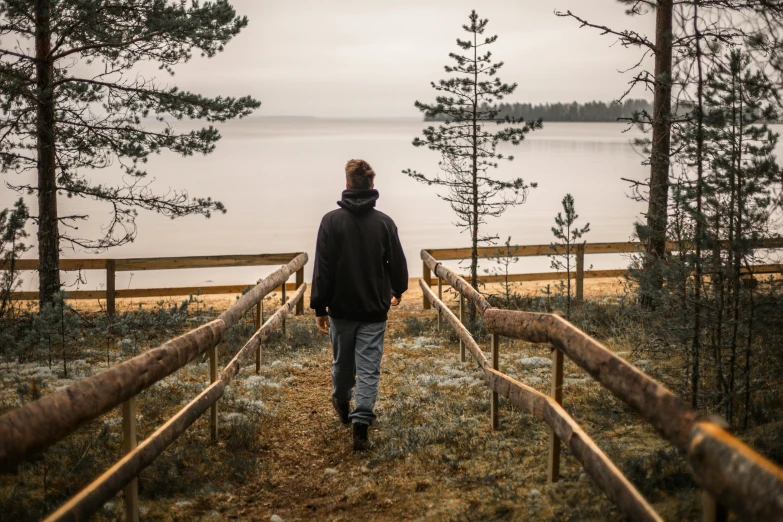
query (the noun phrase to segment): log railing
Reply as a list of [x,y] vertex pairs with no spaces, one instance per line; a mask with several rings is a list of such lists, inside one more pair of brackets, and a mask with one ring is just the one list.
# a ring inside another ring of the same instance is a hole
[[[466,348],[484,373],[485,381],[490,389],[507,397],[512,404],[545,422],[566,442],[576,458],[581,462],[586,471],[617,506],[633,520],[650,521],[658,521],[662,520],[636,489],[561,406],[551,398],[521,383],[494,369],[474,339],[460,321],[432,291],[424,281],[420,279],[420,285],[425,296],[455,330]],[[493,428],[497,428],[496,421],[496,408],[492,415]]]
[[[297,257],[299,253],[205,256],[114,259],[60,259],[60,271],[104,270],[106,274],[106,290],[73,290],[67,292],[68,298],[77,300],[94,299],[105,299],[107,314],[114,315],[116,299],[129,298],[162,297],[195,294],[239,294],[250,285],[216,285],[156,288],[117,289],[115,284],[116,272],[202,268],[265,266],[284,264]],[[14,260],[13,268],[9,262],[0,262],[0,270],[33,271],[38,269],[38,260],[30,259]],[[37,300],[39,296],[38,292],[14,292],[10,295],[13,300]],[[302,270],[297,273],[297,284],[289,283],[287,290],[295,290],[303,280],[304,274]],[[296,313],[303,313],[303,304],[299,303]]]
[[[563,318],[557,315],[495,309],[461,277],[438,262],[426,251],[422,251],[422,261],[438,278],[442,279],[472,303],[483,317],[484,324],[493,337],[493,350],[497,352],[498,336],[504,336],[536,343],[552,344],[552,398],[547,397],[499,372],[497,366],[490,367],[486,358],[461,323],[439,298],[435,296],[426,280],[419,281],[425,298],[445,316],[484,371],[487,384],[492,391],[506,397],[513,404],[546,421],[552,428],[552,442],[550,446],[549,481],[557,481],[559,464],[559,441],[564,442],[582,463],[588,457],[593,465],[604,458],[581,432],[576,432],[555,407],[559,403],[562,384],[562,356],[566,355],[604,387],[635,410],[684,455],[697,482],[708,493],[705,497],[705,520],[723,512],[722,505],[756,520],[783,520],[783,470],[728,433],[717,419],[705,417],[666,388],[621,358]],[[585,464],[587,472],[618,507],[635,520],[639,514],[630,510],[642,508],[628,489],[616,489],[621,482],[604,463],[601,472],[591,472]],[[497,411],[492,411],[492,425],[497,426]]]
[[[588,243],[574,245],[575,271],[570,274],[576,284],[575,295],[577,301],[583,299],[584,280],[594,278],[613,278],[628,276],[631,272],[627,269],[585,270],[585,255],[636,253],[644,250],[644,245],[639,242],[612,242],[610,243]],[[523,245],[525,246],[497,247],[486,247],[478,248],[478,258],[499,258],[499,247],[503,253],[508,251],[512,257],[527,257],[551,255],[555,252],[550,245]],[[479,278],[482,283],[545,281],[564,279],[568,276],[566,272],[533,273],[501,275],[484,275]],[[471,255],[471,248],[426,249],[435,260],[440,261],[469,259]],[[759,241],[753,245],[754,249],[764,250],[783,249],[783,238],[773,238]],[[751,267],[752,274],[771,274],[783,272],[783,267],[779,264],[764,264]],[[423,279],[432,286],[430,268],[424,262],[423,267]],[[676,252],[681,246],[670,242],[666,244],[668,252]],[[423,297],[423,309],[429,309],[430,303]],[[743,268],[743,273],[748,273],[747,269]]]
[[[302,300],[306,285],[301,281],[290,300],[283,299],[280,309],[261,326],[260,306],[265,296],[287,282],[290,276],[301,271],[308,259],[304,252],[259,282],[216,319],[129,360],[5,414],[0,419],[0,471],[13,471],[18,464],[65,437],[84,424],[117,407],[122,406],[125,457],[50,516],[47,520],[84,520],[125,487],[126,514],[129,520],[138,520],[137,478],[140,472],[151,463],[208,408],[212,408],[211,435],[217,437],[217,402],[232,379],[252,355],[256,353],[256,370],[260,369],[259,358],[261,344],[272,332],[283,324],[286,318]],[[135,398],[142,391],[181,368],[206,350],[210,350],[211,385],[138,446],[135,434],[136,413]],[[256,306],[256,332],[218,376],[217,371],[217,345],[227,331]]]

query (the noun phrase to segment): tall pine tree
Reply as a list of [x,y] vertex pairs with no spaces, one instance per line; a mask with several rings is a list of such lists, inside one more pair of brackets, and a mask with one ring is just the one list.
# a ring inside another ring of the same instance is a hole
[[[735,47],[719,60],[707,76],[705,84],[705,136],[712,154],[705,207],[708,238],[713,246],[712,256],[707,261],[712,269],[713,294],[708,311],[711,350],[715,375],[715,401],[731,424],[737,424],[739,405],[744,402],[743,424],[747,426],[751,400],[751,380],[752,340],[754,336],[753,313],[754,288],[743,279],[743,270],[750,269],[754,258],[753,243],[768,237],[774,228],[771,209],[775,192],[783,180],[774,152],[779,138],[766,123],[779,120],[777,91],[763,71],[753,68],[750,55]],[[745,385],[739,384],[741,374]],[[744,367],[740,369],[741,355]]]
[[[652,2],[637,0],[617,0],[627,7],[626,12],[629,16],[642,16],[655,13],[655,40],[630,29],[616,29],[593,23],[576,15],[570,11],[556,12],[558,16],[572,18],[579,22],[581,27],[590,27],[615,37],[623,46],[640,49],[643,57],[628,71],[635,71],[630,83],[631,87],[624,93],[623,98],[638,86],[651,89],[655,95],[651,114],[644,109],[636,111],[630,120],[646,131],[651,130],[652,138],[638,141],[649,155],[650,176],[648,183],[644,183],[648,205],[645,224],[638,226],[638,234],[645,246],[644,269],[640,274],[642,279],[641,292],[642,301],[649,307],[654,305],[654,293],[660,291],[663,283],[660,272],[665,263],[668,215],[670,164],[673,110],[672,103],[673,71],[673,53],[676,46],[673,26],[675,1],[669,0],[659,0]],[[654,57],[654,71],[645,70],[640,67],[648,55]]]
[[[213,211],[225,211],[222,204],[209,198],[190,198],[185,191],[153,192],[143,166],[150,155],[167,149],[184,156],[211,152],[221,136],[213,126],[178,134],[167,119],[200,119],[212,124],[247,115],[260,104],[251,98],[210,98],[175,88],[138,74],[136,67],[143,62],[157,62],[161,70],[173,74],[174,66],[188,61],[194,52],[211,58],[247,25],[247,18],[239,16],[226,0],[208,2],[157,0],[0,0],[0,82],[2,121],[0,125],[0,167],[5,172],[37,172],[36,182],[14,184],[11,188],[37,195],[40,302],[49,301],[60,288],[59,257],[61,240],[89,249],[101,250],[133,240],[136,234],[135,219],[138,207],[173,217],[197,214],[209,217]],[[58,211],[58,196],[90,198],[107,204],[114,213],[101,238],[79,238],[60,232],[63,227],[75,229],[74,222],[87,216],[62,216]],[[126,175],[119,184],[93,182],[86,173],[118,163]],[[161,123],[154,126],[145,125],[145,118],[156,117]]]
[[[470,281],[472,286],[478,287],[478,245],[494,242],[498,236],[480,233],[480,226],[486,223],[486,218],[499,216],[510,206],[524,203],[530,186],[521,178],[505,181],[491,176],[490,169],[497,168],[500,160],[513,160],[513,156],[505,156],[497,150],[500,143],[519,144],[529,132],[543,127],[541,121],[527,122],[523,118],[499,117],[498,103],[516,90],[517,84],[503,83],[496,75],[504,62],[493,62],[491,51],[482,49],[497,41],[498,36],[483,37],[489,20],[480,18],[474,9],[469,16],[469,24],[463,25],[463,30],[469,35],[466,40],[457,39],[457,44],[463,53],[449,53],[454,64],[445,66],[445,72],[451,76],[430,85],[439,93],[432,104],[416,102],[415,106],[429,119],[446,119],[438,127],[430,126],[423,130],[423,138],[415,138],[412,145],[419,147],[424,146],[441,154],[440,172],[430,177],[410,169],[402,171],[417,181],[447,189],[439,197],[448,202],[458,218],[458,226],[469,232],[471,239]],[[476,309],[471,305],[469,309],[470,326],[475,324]],[[502,124],[507,125],[498,130],[490,128]]]

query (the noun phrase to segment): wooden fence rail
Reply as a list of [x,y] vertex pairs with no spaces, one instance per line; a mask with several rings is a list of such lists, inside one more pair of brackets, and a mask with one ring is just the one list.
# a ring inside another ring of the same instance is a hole
[[[644,251],[644,244],[640,242],[608,242],[604,243],[584,243],[584,254],[610,254],[633,253]],[[457,260],[469,258],[471,254],[471,248],[444,248],[442,249],[426,249],[432,256],[440,261],[447,260]],[[548,255],[554,253],[550,245],[523,245],[521,246],[512,246],[508,249],[512,252],[512,257],[523,257]],[[772,238],[757,242],[752,246],[756,249],[778,249],[783,248],[783,238]],[[479,258],[489,258],[498,257],[499,248],[507,250],[503,247],[480,247],[478,251]],[[666,246],[668,252],[677,252],[681,245],[669,241]]]
[[[277,253],[267,254],[204,256],[142,258],[110,259],[60,259],[60,271],[106,270],[106,290],[79,290],[67,291],[68,298],[77,300],[96,299],[106,299],[107,314],[114,315],[116,299],[189,295],[198,293],[206,295],[223,294],[239,294],[251,285],[220,285],[127,289],[116,289],[116,272],[205,268],[263,266],[287,264],[301,253]],[[13,262],[13,267],[9,261],[0,261],[0,270],[31,271],[38,269],[38,260],[30,259],[20,259]],[[10,294],[13,300],[36,300],[40,297],[37,291],[23,291]],[[296,283],[287,283],[286,290],[296,290],[304,279],[303,268],[297,271]],[[303,313],[303,301],[297,305],[297,314]],[[281,285],[271,291],[283,290]]]
[[157,430],[101,476],[46,519],[46,522],[84,520],[97,510],[136,477],[209,408],[218,401],[233,378],[272,332],[281,325],[296,303],[302,299],[307,285],[303,283],[299,289],[249,340],[227,365],[220,374],[219,378]]
[[[132,400],[139,393],[182,367],[199,355],[216,346],[226,332],[254,307],[259,307],[264,297],[300,270],[307,263],[307,254],[298,255],[252,288],[216,319],[147,352],[3,415],[0,419],[0,471],[13,471],[17,464],[68,435],[85,423],[124,403],[123,411],[133,411]],[[280,326],[292,309],[301,302],[306,286],[303,281],[291,300],[281,304],[281,308],[261,326],[223,371],[213,384],[141,444],[124,444],[129,454],[52,516],[54,520],[81,520],[100,507],[102,503],[128,484],[197,418],[221,397],[226,386],[239,370],[240,366],[254,353],[273,330]],[[129,414],[130,419],[126,435],[135,430],[135,415]]]
[[561,406],[551,398],[521,383],[494,369],[476,342],[465,327],[447,306],[434,294],[425,281],[420,280],[420,285],[425,296],[454,329],[483,372],[487,386],[495,392],[507,398],[511,404],[547,423],[569,447],[574,455],[584,467],[586,472],[617,506],[633,520],[648,521],[658,521],[662,520],[644,498],[602,451]]
[[[583,299],[584,280],[594,278],[615,278],[631,275],[628,269],[585,270],[585,255],[635,253],[644,251],[644,245],[639,242],[612,242],[610,243],[587,243],[574,246],[575,270],[570,275],[576,282],[576,300]],[[568,276],[568,272],[542,272],[535,273],[500,275],[483,275],[479,277],[481,283],[547,281],[564,279]],[[523,245],[504,248],[501,252],[510,251],[512,257],[525,257],[550,255],[556,252],[550,245]],[[426,252],[437,262],[449,260],[460,260],[470,258],[471,248],[446,248],[444,249],[427,249]],[[773,238],[759,241],[752,245],[754,249],[771,250],[783,248],[783,238]],[[766,274],[783,273],[783,264],[764,264],[752,266],[752,274]],[[483,247],[478,249],[478,257],[483,258],[492,258],[503,257],[499,252],[499,247]],[[423,265],[423,279],[432,286],[430,267],[425,261]],[[678,244],[669,242],[666,249],[670,252],[676,252],[681,248]],[[423,298],[422,303],[425,310],[430,308],[430,303]],[[749,273],[747,269],[743,268],[742,273]]]
[[[536,343],[548,343],[569,357],[608,390],[635,410],[684,455],[698,483],[721,503],[756,520],[783,520],[783,470],[731,435],[715,422],[703,416],[671,392],[563,318],[555,315],[493,309],[484,297],[459,276],[434,259],[428,251],[422,251],[422,261],[437,277],[442,278],[474,304],[483,317],[486,328],[492,333]],[[429,302],[434,296],[427,281],[423,279],[420,283]],[[484,369],[486,358],[482,355],[477,360]],[[465,329],[461,325],[456,329],[459,336]],[[558,434],[558,438],[569,444]]]

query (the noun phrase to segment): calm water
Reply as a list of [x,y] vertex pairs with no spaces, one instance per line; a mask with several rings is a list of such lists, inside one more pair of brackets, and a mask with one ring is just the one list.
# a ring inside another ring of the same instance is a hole
[[[419,121],[395,120],[250,119],[222,126],[223,139],[212,156],[183,158],[167,153],[151,159],[148,169],[158,190],[186,188],[193,196],[210,196],[225,203],[229,213],[208,220],[200,217],[171,220],[145,212],[137,219],[139,232],[136,242],[99,255],[103,257],[146,257],[260,253],[305,251],[312,256],[320,216],[334,208],[344,184],[344,163],[351,158],[367,159],[377,172],[376,186],[381,195],[377,208],[395,218],[409,263],[411,276],[421,275],[420,249],[425,248],[468,246],[468,238],[453,225],[454,217],[448,205],[436,197],[437,189],[419,184],[400,172],[409,167],[431,175],[437,170],[438,154],[409,144],[425,124]],[[491,219],[485,229],[518,244],[550,243],[554,215],[560,210],[560,200],[569,191],[574,197],[582,222],[590,221],[592,230],[587,239],[594,242],[629,240],[634,221],[645,206],[628,199],[629,185],[620,178],[643,179],[648,169],[641,165],[642,158],[630,145],[631,136],[620,123],[549,123],[512,151],[517,160],[498,169],[498,177],[523,177],[526,181],[539,183],[526,204],[510,210],[499,219]],[[249,268],[118,273],[117,288],[252,282],[270,270]],[[95,234],[108,210],[90,200],[62,200],[61,213],[89,213],[92,221],[81,226],[80,233]],[[548,260],[528,258],[516,265],[515,272],[548,270]],[[589,261],[597,268],[622,266],[622,259],[594,255]],[[88,271],[85,288],[103,287],[103,273]],[[117,171],[92,173],[93,179],[117,177]],[[1,202],[5,207],[15,197],[5,190]],[[65,251],[64,257],[86,257],[82,252]],[[24,289],[36,287],[32,275],[25,280]]]

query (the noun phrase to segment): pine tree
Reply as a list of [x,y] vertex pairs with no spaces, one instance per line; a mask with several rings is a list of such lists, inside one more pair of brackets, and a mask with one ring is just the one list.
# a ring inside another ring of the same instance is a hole
[[739,409],[743,411],[742,424],[747,426],[752,396],[751,373],[759,371],[752,354],[758,338],[766,335],[755,319],[754,304],[761,289],[749,283],[747,273],[755,262],[753,243],[772,236],[775,192],[783,182],[783,176],[773,154],[779,137],[769,129],[767,122],[778,120],[776,90],[769,77],[755,65],[749,54],[742,49],[732,48],[724,54],[719,46],[705,44],[700,88],[678,128],[675,161],[680,173],[673,194],[673,211],[669,235],[677,245],[677,255],[669,256],[663,275],[665,283],[658,297],[661,317],[665,317],[666,344],[680,348],[686,357],[687,390],[693,404],[720,411],[733,426],[740,423]]
[[6,264],[8,269],[3,271],[0,277],[0,320],[6,315],[11,305],[11,294],[21,283],[16,266],[16,262],[29,248],[24,241],[27,237],[25,227],[29,218],[29,212],[22,198],[18,198],[12,210],[4,209],[0,212],[0,260]]
[[[515,285],[511,280],[511,266],[520,261],[517,254],[519,247],[511,245],[511,236],[508,236],[503,245],[496,248],[488,258],[495,260],[497,265],[490,270],[486,268],[485,273],[501,278],[501,292],[500,296],[504,303],[505,309],[510,309],[512,303],[517,295],[515,291]],[[496,294],[490,294],[494,297],[498,297]]]
[[[640,109],[631,120],[645,132],[652,131],[652,137],[635,141],[649,157],[650,177],[647,182],[632,181],[637,192],[636,198],[647,202],[646,222],[637,226],[637,232],[647,248],[643,258],[643,269],[639,274],[641,300],[647,307],[656,306],[655,300],[662,296],[663,272],[669,262],[665,251],[668,229],[671,177],[671,162],[678,153],[678,133],[687,119],[680,116],[687,112],[694,116],[691,105],[699,81],[695,67],[697,46],[742,46],[756,64],[779,84],[783,78],[783,39],[783,3],[748,0],[686,0],[675,2],[671,0],[616,0],[624,5],[629,16],[655,16],[655,40],[633,30],[609,27],[581,18],[570,11],[556,12],[557,16],[573,18],[583,27],[589,27],[616,38],[622,46],[639,49],[639,60],[624,70],[633,75],[629,82],[630,87],[623,95],[623,99],[636,87],[654,90],[654,104],[652,113]],[[654,57],[654,71],[646,70],[643,65],[647,56]],[[704,26],[699,35],[694,19],[700,19]]]
[[557,241],[549,245],[553,252],[550,256],[552,269],[559,271],[564,271],[566,275],[565,282],[561,281],[561,289],[566,296],[566,316],[570,317],[572,298],[572,278],[571,273],[574,261],[575,250],[579,240],[591,230],[589,222],[580,228],[575,226],[576,221],[579,217],[575,210],[575,201],[571,194],[566,194],[562,201],[563,213],[559,212],[555,218],[555,225],[551,229],[553,234]]
[[[705,89],[707,139],[713,152],[710,166],[712,172],[708,182],[711,187],[706,201],[707,223],[711,224],[710,235],[714,246],[711,260],[713,295],[711,306],[711,342],[716,375],[716,399],[731,424],[737,419],[739,361],[742,338],[752,339],[753,335],[752,308],[754,290],[752,286],[745,288],[741,270],[751,267],[754,256],[752,243],[769,236],[774,192],[783,180],[780,169],[773,155],[779,137],[769,129],[767,122],[778,120],[776,90],[766,75],[760,70],[752,68],[750,55],[735,47],[708,73]],[[751,342],[746,342],[744,353],[745,394],[744,398],[745,424],[750,406]]]
[[579,22],[581,27],[592,27],[617,38],[621,45],[641,49],[643,56],[654,56],[654,71],[639,70],[643,59],[628,70],[634,71],[634,76],[630,83],[631,87],[623,94],[623,98],[638,86],[653,90],[654,98],[652,113],[641,108],[632,115],[631,122],[645,130],[652,130],[651,140],[639,140],[639,144],[649,155],[650,176],[648,183],[639,184],[644,186],[646,193],[643,197],[648,203],[645,225],[638,225],[638,234],[645,246],[644,268],[640,274],[645,280],[641,286],[642,299],[646,306],[652,306],[654,299],[650,292],[659,292],[662,285],[660,270],[666,254],[665,250],[668,214],[670,162],[673,112],[672,104],[674,36],[673,28],[674,14],[674,2],[670,0],[659,0],[654,3],[637,0],[617,0],[627,6],[626,13],[630,16],[640,16],[655,13],[655,34],[654,41],[644,35],[632,30],[614,29],[590,22],[569,11],[555,13],[559,16],[572,18]]
[[[438,197],[448,202],[457,216],[457,225],[470,233],[472,252],[470,270],[471,285],[478,288],[478,248],[480,244],[492,244],[498,236],[480,233],[481,225],[486,224],[486,218],[500,216],[508,207],[524,203],[530,187],[522,178],[505,181],[492,177],[490,173],[503,160],[512,161],[514,156],[506,156],[496,150],[501,142],[518,146],[528,133],[542,127],[541,121],[527,122],[521,118],[500,118],[498,103],[506,97],[514,93],[518,85],[503,83],[496,75],[504,62],[494,62],[490,51],[481,49],[496,42],[498,36],[482,37],[489,21],[480,18],[474,9],[469,16],[470,23],[462,26],[469,36],[466,40],[457,39],[457,44],[465,54],[449,53],[454,64],[445,66],[445,72],[451,76],[431,85],[439,94],[432,104],[416,102],[415,106],[429,119],[446,117],[439,127],[430,126],[423,130],[423,139],[418,137],[412,141],[415,147],[425,146],[441,154],[440,173],[430,176],[408,169],[403,172],[418,181],[446,189]],[[469,325],[475,325],[476,315],[475,307],[469,304]],[[488,126],[507,124],[495,132]]]
[[[189,61],[194,52],[211,58],[247,25],[247,18],[238,16],[226,0],[207,2],[171,2],[163,0],[0,0],[0,32],[3,47],[0,51],[0,110],[3,114],[0,132],[0,167],[5,172],[37,171],[37,182],[11,185],[15,190],[37,195],[40,302],[45,303],[59,290],[59,254],[61,240],[89,250],[102,250],[134,240],[136,233],[135,218],[139,207],[172,217],[226,211],[222,204],[209,198],[190,198],[186,191],[153,192],[144,165],[150,155],[167,149],[185,156],[210,153],[221,136],[212,124],[247,115],[260,104],[251,98],[211,98],[183,91],[137,73],[136,67],[143,62],[156,62],[164,72],[172,74],[175,65]],[[61,226],[75,230],[75,223],[88,216],[63,216],[58,213],[58,196],[90,198],[109,205],[113,214],[100,239],[80,238],[61,232]],[[125,175],[120,184],[93,182],[86,173],[118,163]],[[166,119],[204,119],[211,124],[200,129],[178,134]],[[147,126],[145,119],[155,117],[160,123]]]

